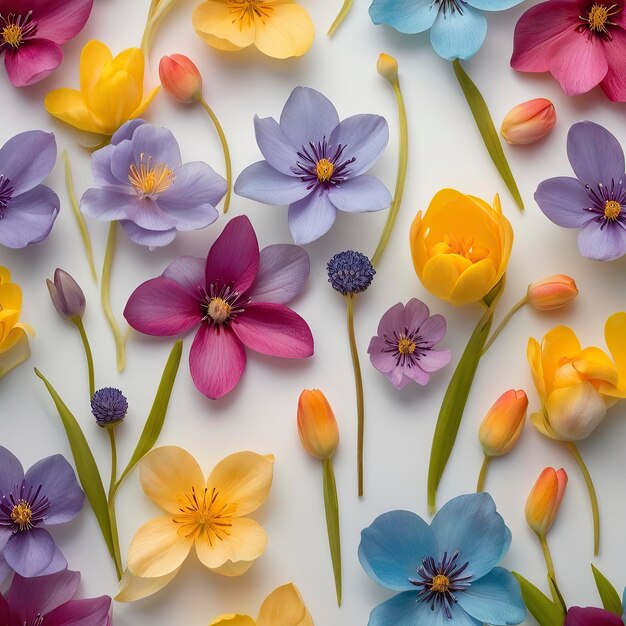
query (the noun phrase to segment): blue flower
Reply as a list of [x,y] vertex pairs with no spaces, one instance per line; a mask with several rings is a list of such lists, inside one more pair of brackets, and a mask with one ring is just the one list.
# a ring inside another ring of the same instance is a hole
[[374,0],[369,11],[374,24],[386,24],[403,33],[412,34],[424,32],[430,29],[431,44],[438,55],[447,60],[461,59],[466,60],[473,56],[481,47],[485,39],[487,30],[487,21],[481,11],[501,11],[520,4],[522,0]]
[[511,533],[496,510],[495,503],[488,493],[479,493],[455,497],[441,509],[429,526],[422,518],[411,512],[398,510],[383,514],[363,531],[359,548],[359,559],[364,570],[378,584],[401,593],[377,606],[371,613],[368,626],[445,626],[481,626],[485,623],[495,626],[520,624],[527,616],[517,581],[508,570],[496,566],[508,550],[511,540]]

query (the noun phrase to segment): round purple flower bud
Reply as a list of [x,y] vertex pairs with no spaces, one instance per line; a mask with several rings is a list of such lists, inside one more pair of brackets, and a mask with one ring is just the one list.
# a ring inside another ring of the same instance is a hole
[[365,291],[370,285],[376,272],[373,267],[371,262],[368,257],[361,253],[353,251],[346,251],[335,254],[327,264],[328,280],[333,288],[344,295],[351,295]]
[[127,399],[119,389],[107,387],[95,392],[91,400],[91,409],[98,425],[104,428],[116,425],[124,419],[128,410],[128,403]]
[[54,306],[60,316],[65,319],[74,320],[82,319],[86,306],[86,302],[84,294],[81,288],[70,274],[59,268],[55,270],[53,282],[48,279],[46,280],[51,299]]

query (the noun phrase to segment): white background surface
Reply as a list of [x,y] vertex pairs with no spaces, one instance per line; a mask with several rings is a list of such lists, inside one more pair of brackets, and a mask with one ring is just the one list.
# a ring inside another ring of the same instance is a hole
[[[425,515],[428,457],[436,415],[448,381],[480,312],[476,306],[457,310],[427,294],[413,273],[407,241],[410,222],[440,188],[449,186],[488,199],[499,191],[516,237],[500,314],[521,297],[530,281],[561,271],[575,276],[582,295],[570,309],[553,314],[519,313],[481,364],[455,449],[441,486],[439,502],[474,489],[482,457],[476,437],[478,424],[493,401],[509,387],[526,389],[534,411],[538,405],[525,358],[526,341],[561,322],[573,326],[584,344],[604,346],[603,323],[610,313],[626,309],[625,259],[610,263],[589,262],[578,255],[575,232],[556,227],[541,214],[531,195],[545,177],[572,174],[565,155],[565,137],[572,122],[585,119],[601,122],[626,143],[624,105],[610,104],[599,91],[572,100],[549,76],[516,75],[509,67],[514,25],[526,6],[490,16],[487,44],[466,67],[488,101],[497,126],[511,106],[540,95],[554,100],[560,121],[552,134],[537,146],[506,149],[528,208],[520,214],[489,160],[449,64],[432,53],[427,36],[404,36],[369,22],[367,0],[360,0],[332,42],[324,34],[339,7],[339,0],[304,1],[319,31],[312,50],[301,60],[275,61],[250,50],[232,55],[211,50],[197,38],[191,25],[192,2],[181,0],[157,35],[145,85],[155,84],[161,54],[186,52],[202,69],[205,96],[220,118],[230,141],[235,174],[260,157],[253,135],[253,114],[277,117],[293,86],[307,85],[321,90],[335,103],[341,118],[361,112],[384,114],[391,126],[391,143],[374,172],[392,189],[395,181],[398,126],[395,101],[389,86],[374,70],[379,51],[398,57],[410,124],[410,163],[405,198],[393,238],[370,291],[358,301],[356,320],[366,391],[366,496],[359,501],[356,494],[355,447],[356,421],[352,372],[344,324],[345,302],[326,284],[325,263],[336,251],[353,248],[372,254],[386,215],[340,215],[331,233],[308,247],[312,268],[310,284],[293,307],[308,320],[316,339],[316,355],[308,361],[288,362],[250,354],[242,382],[227,398],[212,402],[195,390],[188,371],[189,335],[160,444],[182,445],[197,457],[206,472],[225,455],[244,449],[276,454],[275,481],[268,503],[255,515],[269,532],[268,552],[242,578],[230,579],[209,573],[191,556],[174,582],[158,595],[131,605],[115,605],[116,626],[183,624],[201,626],[225,611],[256,614],[263,598],[278,585],[293,580],[299,587],[318,626],[365,626],[371,608],[392,594],[374,584],[361,570],[356,556],[360,530],[385,510],[404,507]],[[130,400],[130,414],[118,433],[120,463],[125,464],[141,431],[172,341],[133,335],[128,346],[128,368],[121,377],[115,371],[112,339],[100,308],[98,289],[90,279],[76,225],[68,205],[60,163],[48,180],[62,198],[62,212],[48,241],[21,251],[0,250],[0,259],[24,290],[23,320],[37,328],[30,361],[0,381],[0,440],[28,466],[42,457],[59,452],[71,457],[64,431],[45,389],[31,371],[35,365],[45,373],[81,421],[106,478],[109,464],[107,435],[90,424],[84,359],[77,332],[55,315],[44,283],[58,265],[73,273],[89,298],[85,322],[96,355],[97,386],[121,386]],[[561,588],[569,604],[600,605],[589,566],[592,556],[592,527],[588,500],[579,471],[563,447],[545,440],[528,424],[520,445],[508,457],[493,463],[487,485],[513,533],[513,545],[503,565],[521,572],[547,591],[541,550],[524,521],[525,498],[543,466],[565,466],[571,479],[559,519],[549,536]],[[48,116],[41,101],[51,88],[78,85],[79,51],[90,38],[100,38],[116,52],[139,43],[148,1],[98,0],[85,30],[65,47],[66,59],[58,72],[37,87],[13,90],[2,71],[1,141],[24,129],[40,128],[55,131],[59,147],[71,150],[78,195],[92,184],[88,153],[77,146],[78,134]],[[456,355],[451,367],[433,376],[427,389],[413,385],[398,393],[369,363],[365,349],[383,311],[416,295],[448,318],[449,332],[444,342]],[[328,395],[341,425],[342,443],[335,460],[340,501],[344,566],[344,606],[337,610],[324,520],[320,465],[306,455],[298,441],[295,421],[297,397],[304,387],[319,387]],[[624,489],[626,424],[624,405],[617,405],[591,439],[580,446],[597,486],[603,525],[599,567],[620,590],[626,583],[622,562],[626,550]],[[171,246],[151,252],[120,237],[113,275],[113,304],[119,320],[128,295],[141,282],[160,273],[169,261],[183,253],[203,256],[227,220],[223,216],[205,231],[179,235]],[[78,520],[54,532],[72,568],[83,571],[82,595],[116,594],[115,573],[92,513],[87,506]],[[152,123],[168,126],[179,139],[184,161],[204,159],[222,173],[222,156],[215,133],[202,109],[175,104],[162,92],[146,116]],[[246,213],[255,225],[261,246],[290,240],[285,207],[269,207],[234,196],[230,216]],[[143,494],[135,471],[119,492],[118,513],[123,555],[136,528],[159,512]],[[90,222],[97,263],[102,264],[107,225]]]

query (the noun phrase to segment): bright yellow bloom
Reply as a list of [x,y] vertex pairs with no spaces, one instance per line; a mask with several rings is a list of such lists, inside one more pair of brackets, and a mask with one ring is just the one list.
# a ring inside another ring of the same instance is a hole
[[289,0],[206,0],[196,7],[192,18],[193,26],[200,37],[211,46],[224,51],[235,51],[254,45],[263,53],[271,57],[282,59],[302,55],[310,49],[314,38],[314,28],[311,18],[303,7]]
[[420,210],[413,222],[410,233],[410,244],[414,268],[424,287],[436,296],[458,306],[480,301],[492,290],[504,275],[510,257],[513,241],[513,231],[509,221],[503,216],[499,196],[495,197],[493,207],[481,199],[463,194],[453,189],[443,189],[436,194],[423,216]]
[[139,48],[130,48],[123,51],[114,58],[108,47],[100,41],[91,40],[82,48],[80,63],[80,90],[65,88],[54,90],[46,96],[44,103],[47,112],[79,130],[110,136],[124,123],[141,115],[149,105],[161,86],[154,87],[144,98],[144,54]]
[[256,621],[247,615],[239,614],[227,614],[213,620],[209,626],[313,626],[313,621],[296,586],[292,584],[287,584],[276,589],[264,600]]

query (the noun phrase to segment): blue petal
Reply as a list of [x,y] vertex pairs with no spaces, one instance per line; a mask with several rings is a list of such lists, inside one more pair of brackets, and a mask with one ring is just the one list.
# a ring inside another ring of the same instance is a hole
[[466,0],[466,3],[479,10],[494,11],[500,11],[508,9],[520,4],[525,0]]
[[413,34],[423,32],[431,28],[437,16],[438,7],[433,4],[432,0],[373,0],[369,10],[370,16],[374,24],[388,24],[400,32],[408,34]]
[[409,579],[415,578],[424,558],[438,554],[437,542],[431,529],[424,520],[412,512],[398,510],[386,513],[380,516],[367,528],[362,531],[358,554],[361,565],[366,572],[374,581],[387,588],[400,591],[415,589]]
[[480,493],[459,496],[451,500],[440,510],[432,521],[431,526],[441,550],[449,553],[459,550],[459,564],[470,562],[466,573],[472,575],[474,581],[482,577],[495,567],[507,551],[511,540],[511,535],[502,518],[496,511],[495,503],[488,493]]
[[295,243],[299,245],[304,245],[316,240],[326,234],[333,225],[336,218],[337,209],[331,202],[327,193],[314,190],[307,196],[291,204],[288,211],[288,225]]
[[258,146],[267,162],[275,169],[286,175],[293,176],[292,168],[294,167],[299,159],[296,148],[290,144],[281,126],[272,118],[261,118],[255,116],[254,123],[255,133]]
[[402,592],[374,608],[370,615],[368,626],[413,626],[424,623],[419,618],[431,613],[430,606],[417,600],[418,590]]
[[302,199],[310,193],[305,182],[299,178],[284,174],[271,167],[266,161],[260,161],[249,166],[241,172],[234,185],[234,191],[238,195],[271,205],[285,205]]
[[373,176],[365,175],[361,175],[343,182],[339,185],[334,186],[329,189],[329,197],[334,206],[340,210],[352,213],[356,213],[377,211],[389,208],[392,202],[391,195],[383,183]]
[[449,60],[461,59],[466,60],[473,56],[481,47],[485,39],[487,30],[487,21],[484,15],[477,10],[468,5],[463,5],[462,12],[458,10],[440,12],[431,30],[430,36],[432,45],[436,53],[443,58]]

